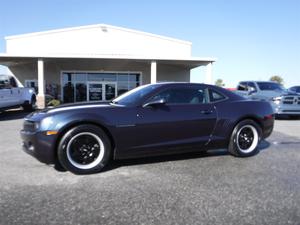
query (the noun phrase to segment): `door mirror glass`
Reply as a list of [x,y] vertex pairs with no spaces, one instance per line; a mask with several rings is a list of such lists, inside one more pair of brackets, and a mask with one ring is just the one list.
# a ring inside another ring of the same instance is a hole
[[167,101],[163,98],[159,99],[156,99],[148,102],[143,105],[143,107],[147,107],[149,106],[153,107],[161,105],[164,105],[166,102]]
[[248,94],[250,95],[256,92],[255,88],[253,87],[248,87]]

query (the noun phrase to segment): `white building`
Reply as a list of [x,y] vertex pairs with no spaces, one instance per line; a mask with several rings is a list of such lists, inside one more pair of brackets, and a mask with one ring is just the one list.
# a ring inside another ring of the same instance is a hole
[[102,24],[47,31],[6,37],[6,53],[0,53],[0,65],[7,66],[18,79],[26,86],[36,87],[38,91],[38,104],[40,108],[44,107],[46,93],[59,98],[64,102],[94,101],[95,100],[106,101],[124,92],[142,84],[153,83],[161,81],[190,81],[190,70],[200,66],[207,66],[206,80],[208,84],[212,82],[211,67],[215,60],[211,58],[191,57],[192,43],[185,41],[138,31]]

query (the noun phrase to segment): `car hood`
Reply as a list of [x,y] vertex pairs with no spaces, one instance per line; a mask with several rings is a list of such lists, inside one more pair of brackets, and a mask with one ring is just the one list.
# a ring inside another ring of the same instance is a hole
[[74,110],[78,109],[82,110],[90,108],[103,108],[114,107],[118,106],[118,105],[107,102],[103,103],[104,102],[86,102],[82,103],[74,103],[61,105],[57,107],[52,107],[54,108],[49,107],[45,109],[44,109],[40,112],[47,113],[53,113],[63,111]]
[[278,90],[273,90],[275,91],[271,90],[273,91],[262,91],[263,94],[262,95],[268,98],[271,98],[283,96],[300,96],[299,94],[289,91],[285,90],[284,91]]
[[57,114],[61,112],[64,112],[74,110],[80,110],[100,108],[104,108],[123,107],[120,105],[114,104],[107,102],[103,103],[103,102],[85,102],[81,103],[77,103],[65,104],[55,107],[48,107],[44,109],[40,110],[38,110],[28,115],[25,119],[35,120],[40,120],[48,116]]

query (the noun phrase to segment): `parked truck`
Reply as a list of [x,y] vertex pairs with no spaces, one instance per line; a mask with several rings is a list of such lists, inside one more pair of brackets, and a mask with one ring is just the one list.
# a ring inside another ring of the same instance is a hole
[[237,93],[247,98],[255,100],[269,101],[273,108],[274,112],[277,116],[281,115],[294,116],[292,115],[300,116],[300,94],[293,92],[289,91],[279,84],[280,83],[265,81],[243,81],[238,84],[236,93]]
[[27,111],[31,111],[35,109],[36,105],[36,94],[34,89],[32,88],[26,88],[22,87],[18,81],[16,80],[14,76],[8,75],[0,75],[0,112],[8,109],[21,107],[25,110]]

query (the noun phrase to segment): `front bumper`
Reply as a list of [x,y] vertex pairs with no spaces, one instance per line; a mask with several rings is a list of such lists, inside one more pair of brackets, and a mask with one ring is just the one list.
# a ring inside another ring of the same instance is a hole
[[274,98],[273,97],[273,101],[271,103],[274,110],[275,114],[280,115],[300,115],[300,96],[295,94],[296,95],[285,95]]
[[274,113],[277,115],[300,115],[300,104],[274,104],[273,102],[272,106],[274,110]]
[[27,153],[38,159],[40,161],[47,164],[54,164],[56,160],[55,148],[55,144],[56,140],[55,135],[51,136],[53,135],[48,136],[43,132],[33,132],[21,130],[20,134],[23,141],[23,150]]

